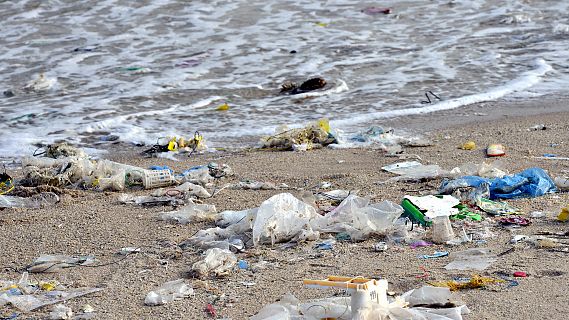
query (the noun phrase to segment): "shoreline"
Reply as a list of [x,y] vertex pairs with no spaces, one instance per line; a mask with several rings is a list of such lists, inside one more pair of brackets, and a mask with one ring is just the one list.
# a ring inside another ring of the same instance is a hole
[[[267,246],[253,248],[238,256],[251,264],[266,260],[265,269],[237,271],[224,278],[209,278],[204,281],[188,278],[188,272],[192,264],[200,259],[200,251],[182,250],[177,246],[201,229],[212,227],[211,222],[177,226],[157,219],[172,207],[142,207],[120,204],[117,192],[81,191],[62,195],[62,201],[54,207],[34,210],[8,209],[0,211],[0,242],[4,252],[0,259],[0,280],[18,280],[21,274],[16,272],[42,254],[95,255],[101,264],[119,260],[115,252],[124,247],[143,247],[142,252],[115,263],[98,268],[70,268],[58,273],[34,274],[38,280],[56,280],[70,288],[83,286],[105,288],[97,293],[70,300],[65,304],[78,312],[85,303],[94,306],[97,318],[114,319],[136,318],[143,319],[167,318],[171,319],[206,318],[205,306],[213,301],[219,315],[233,319],[246,319],[289,292],[303,301],[312,298],[330,296],[335,292],[303,288],[301,279],[322,279],[328,275],[386,278],[389,282],[389,290],[399,293],[425,285],[425,281],[416,277],[424,266],[429,272],[429,280],[440,281],[472,276],[473,272],[448,271],[443,268],[451,258],[421,260],[416,256],[442,250],[454,252],[477,246],[473,244],[455,246],[439,245],[414,250],[405,245],[389,244],[386,252],[375,252],[371,247],[382,238],[375,237],[361,242],[338,242],[332,250],[316,251],[311,241],[288,250]],[[224,190],[204,203],[216,205],[217,211],[246,209],[256,207],[275,193],[290,192],[299,198],[302,193],[295,188],[306,188],[327,180],[337,189],[357,190],[373,202],[388,200],[399,203],[405,194],[418,195],[438,191],[440,179],[417,183],[376,184],[393,176],[379,168],[400,160],[373,149],[323,149],[304,152],[240,151],[209,153],[181,158],[178,162],[160,158],[142,158],[139,154],[144,147],[114,145],[101,157],[136,166],[167,165],[177,172],[212,161],[228,164],[237,176],[216,183],[216,187],[246,179],[288,184],[291,190]],[[545,168],[552,176],[569,174],[569,162],[532,158],[547,153],[569,156],[565,151],[569,137],[569,111],[532,115],[539,110],[537,100],[519,104],[528,114],[519,115],[515,110],[499,103],[470,106],[451,115],[472,114],[481,110],[511,110],[504,116],[470,116],[447,123],[419,116],[405,119],[410,132],[422,132],[433,141],[434,146],[404,149],[406,154],[418,154],[424,164],[437,164],[448,170],[461,164],[495,161],[484,156],[484,147],[492,142],[505,144],[507,155],[501,159],[511,174],[533,166]],[[556,222],[555,216],[569,201],[569,193],[556,193],[537,198],[506,201],[524,212],[543,211],[547,217],[534,220],[531,226],[511,230],[496,225],[492,217],[487,220],[495,237],[488,239],[486,246],[497,254],[515,248],[479,274],[494,277],[519,271],[527,272],[530,277],[517,279],[518,286],[459,291],[453,294],[456,300],[464,302],[471,311],[465,320],[492,319],[509,319],[515,308],[517,320],[533,320],[536,314],[545,319],[556,318],[567,311],[563,278],[569,273],[569,256],[565,253],[547,251],[522,244],[512,246],[509,242],[514,234],[535,234],[541,231],[557,232],[566,230],[566,225]],[[195,296],[156,307],[143,306],[145,294],[166,282],[181,278],[194,287]],[[474,140],[478,147],[472,151],[461,150],[456,147],[469,140]],[[25,316],[41,317],[50,312],[50,306]],[[529,131],[531,126],[544,123],[547,130]],[[4,305],[0,312],[8,314],[16,310]],[[429,130],[421,131],[421,121],[429,123]],[[147,191],[125,192],[140,195],[151,194]],[[562,108],[560,97],[553,108]],[[396,133],[403,126],[394,126]]]

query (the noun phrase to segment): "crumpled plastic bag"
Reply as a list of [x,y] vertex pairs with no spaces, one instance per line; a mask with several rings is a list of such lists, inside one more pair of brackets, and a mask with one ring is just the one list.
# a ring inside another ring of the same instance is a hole
[[206,251],[204,259],[193,264],[191,269],[195,272],[198,277],[202,278],[206,277],[211,274],[217,276],[221,276],[228,275],[232,270],[237,263],[237,257],[231,251],[223,249],[215,248],[211,248]]
[[462,187],[472,187],[476,188],[485,183],[489,183],[490,199],[509,199],[527,197],[536,197],[541,196],[547,193],[552,193],[558,191],[553,181],[543,169],[539,168],[529,168],[519,173],[501,178],[488,179],[477,176],[465,176],[452,180],[446,180],[442,182],[440,189],[440,194],[450,194],[456,189]]
[[282,193],[274,196],[263,202],[258,209],[253,225],[253,242],[255,246],[265,243],[276,244],[274,243],[289,241],[298,236],[302,235],[304,231],[309,233],[313,232],[310,220],[318,217],[316,210],[311,206],[298,199],[289,193]]
[[334,233],[345,232],[349,234],[352,239],[359,240],[371,234],[383,234],[394,225],[395,220],[400,217],[404,210],[402,207],[389,201],[385,201],[371,205],[369,199],[360,197],[355,195],[351,195],[344,199],[337,208],[322,217],[318,216],[312,224],[315,230],[322,232],[329,232]]

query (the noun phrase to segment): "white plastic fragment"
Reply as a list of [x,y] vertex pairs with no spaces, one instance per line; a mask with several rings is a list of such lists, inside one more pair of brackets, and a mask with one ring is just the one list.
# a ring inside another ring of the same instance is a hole
[[71,308],[66,306],[62,304],[59,304],[54,306],[50,314],[50,319],[54,320],[67,319],[71,319],[73,316],[73,312]]

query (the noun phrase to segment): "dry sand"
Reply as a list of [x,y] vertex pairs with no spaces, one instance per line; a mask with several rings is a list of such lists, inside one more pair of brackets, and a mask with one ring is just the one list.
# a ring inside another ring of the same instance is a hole
[[[225,278],[206,280],[210,290],[203,289],[203,282],[187,279],[195,288],[196,296],[162,306],[150,307],[142,305],[146,293],[165,282],[187,276],[190,266],[201,257],[199,252],[179,250],[177,244],[187,239],[197,231],[211,225],[201,224],[182,226],[159,221],[157,217],[171,207],[145,208],[118,204],[118,193],[79,192],[63,196],[61,203],[52,208],[35,210],[9,209],[0,211],[0,279],[17,280],[22,269],[41,254],[95,255],[100,264],[122,259],[115,254],[122,246],[142,247],[142,252],[110,265],[96,268],[70,268],[58,273],[33,275],[38,280],[56,280],[68,287],[101,287],[103,291],[67,302],[76,312],[87,302],[95,308],[98,319],[202,319],[209,318],[203,309],[219,295],[224,294],[215,304],[219,318],[245,319],[289,291],[301,300],[330,296],[336,292],[304,288],[301,280],[307,278],[323,278],[328,275],[359,276],[388,279],[392,290],[399,293],[422,286],[426,281],[416,278],[422,265],[430,272],[429,280],[448,280],[458,276],[471,276],[471,272],[448,271],[443,268],[450,260],[446,258],[422,260],[416,256],[438,250],[459,251],[476,245],[457,246],[437,246],[413,250],[408,247],[391,244],[386,252],[374,252],[371,248],[378,238],[356,243],[346,242],[338,243],[332,251],[317,251],[313,249],[314,243],[306,243],[288,250],[266,247],[252,250],[238,256],[251,264],[262,259],[270,263],[266,269],[255,271],[239,271]],[[359,195],[371,197],[372,201],[390,200],[399,203],[405,194],[416,195],[437,190],[440,180],[420,183],[375,184],[392,176],[379,168],[384,165],[396,162],[396,158],[387,157],[379,150],[335,150],[325,149],[300,153],[290,152],[244,152],[197,155],[180,162],[161,159],[143,159],[131,150],[107,156],[112,159],[139,166],[166,165],[178,170],[213,161],[229,164],[236,173],[236,177],[218,182],[219,186],[229,182],[247,179],[284,183],[294,187],[312,186],[324,181],[330,181],[335,188],[359,190]],[[545,168],[553,176],[569,173],[569,161],[541,160],[532,157],[551,152],[565,157],[569,139],[569,113],[551,114],[482,121],[442,130],[435,127],[428,135],[435,143],[430,147],[405,149],[406,153],[419,155],[425,164],[438,164],[446,169],[468,162],[479,163],[486,161],[483,148],[489,143],[503,143],[507,148],[507,156],[503,158],[511,174],[533,166]],[[502,273],[510,275],[515,271],[526,271],[530,277],[517,279],[520,285],[508,288],[503,285],[457,292],[454,298],[465,303],[472,312],[466,319],[564,319],[569,310],[566,293],[569,264],[569,254],[518,244],[513,252],[503,256],[480,274],[495,277]],[[511,248],[509,241],[513,234],[534,234],[539,231],[567,231],[567,225],[557,222],[555,217],[562,207],[569,203],[569,194],[559,193],[536,198],[507,201],[525,212],[542,211],[548,214],[546,218],[534,220],[531,226],[511,231],[492,223],[496,236],[485,245],[497,253]],[[279,191],[224,190],[206,203],[216,204],[218,211],[252,208]],[[44,319],[51,309],[47,307],[31,313],[20,315],[18,319]],[[458,150],[457,146],[468,140],[475,140],[479,148],[473,151]],[[547,130],[530,131],[526,129],[537,124],[546,124]],[[0,316],[10,315],[14,309],[0,306]]]

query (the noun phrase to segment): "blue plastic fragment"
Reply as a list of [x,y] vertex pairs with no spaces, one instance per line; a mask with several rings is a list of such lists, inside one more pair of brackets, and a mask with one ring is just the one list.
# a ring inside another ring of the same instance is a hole
[[244,260],[239,260],[238,265],[239,268],[242,269],[248,269],[248,263]]
[[445,251],[436,251],[431,255],[419,255],[419,258],[424,259],[438,258],[448,256],[449,254],[449,252]]

